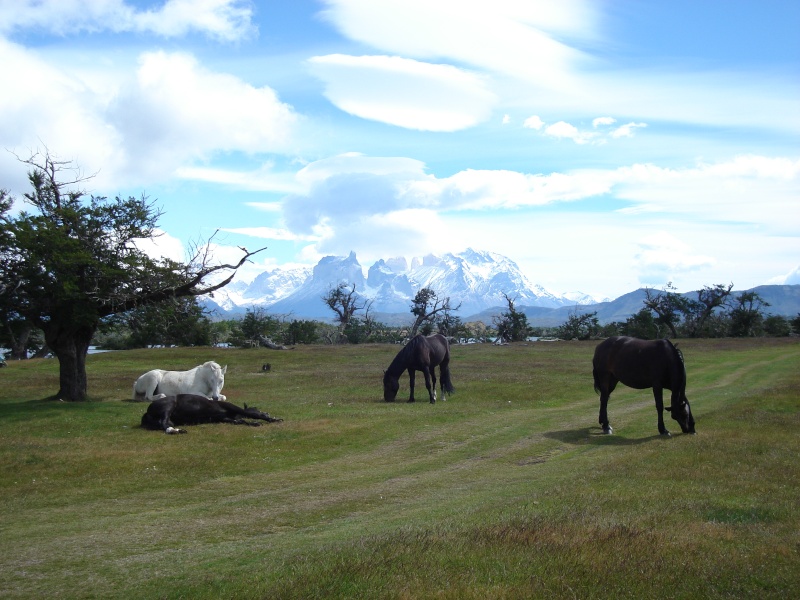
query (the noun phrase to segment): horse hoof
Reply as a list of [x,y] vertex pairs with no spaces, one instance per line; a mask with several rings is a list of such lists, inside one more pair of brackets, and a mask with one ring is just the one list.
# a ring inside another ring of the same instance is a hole
[[603,429],[603,433],[607,435],[609,435],[613,434],[613,428],[609,427],[604,427]]
[[665,437],[671,437],[671,433],[668,431],[663,431],[659,433]]

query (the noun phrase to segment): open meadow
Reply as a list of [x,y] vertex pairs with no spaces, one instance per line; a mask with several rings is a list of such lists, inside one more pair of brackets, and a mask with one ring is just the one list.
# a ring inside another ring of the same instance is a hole
[[[618,386],[608,406],[615,435],[603,436],[597,422],[599,401],[593,389],[591,360],[596,342],[541,342],[503,346],[452,346],[451,371],[456,394],[431,406],[427,401],[422,376],[417,377],[417,403],[407,404],[408,376],[403,376],[397,403],[382,402],[381,374],[400,347],[388,345],[300,346],[288,351],[185,348],[110,352],[87,357],[90,402],[73,404],[46,399],[58,389],[58,363],[53,359],[14,362],[0,372],[0,598],[234,598],[238,599],[325,598],[799,598],[800,584],[800,339],[679,340],[686,359],[689,397],[697,425],[697,435],[684,435],[672,418],[665,418],[672,438],[658,436],[652,393]],[[228,365],[224,392],[232,403],[253,405],[286,421],[257,428],[227,425],[189,426],[187,435],[167,435],[138,427],[147,405],[129,401],[135,377],[152,368],[187,369],[208,360]]]

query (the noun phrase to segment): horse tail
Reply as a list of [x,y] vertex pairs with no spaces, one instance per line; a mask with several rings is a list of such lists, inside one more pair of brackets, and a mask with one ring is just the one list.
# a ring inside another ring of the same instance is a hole
[[440,370],[440,376],[442,389],[447,393],[452,394],[456,391],[451,381],[449,365],[449,361],[441,363]]
[[599,374],[596,368],[593,368],[594,389],[597,394],[601,393],[599,377]]

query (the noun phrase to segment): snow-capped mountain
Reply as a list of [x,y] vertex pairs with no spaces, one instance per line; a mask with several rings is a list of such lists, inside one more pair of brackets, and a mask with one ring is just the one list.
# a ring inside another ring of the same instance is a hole
[[447,253],[440,257],[432,255],[408,259],[399,257],[378,260],[368,270],[366,276],[353,251],[346,257],[326,256],[312,269],[285,271],[278,269],[260,274],[250,285],[238,281],[217,292],[210,304],[225,312],[240,312],[251,306],[263,306],[271,313],[303,318],[331,318],[331,312],[321,299],[342,281],[355,287],[358,295],[373,302],[371,308],[374,313],[409,313],[413,298],[421,288],[432,288],[440,298],[449,297],[452,307],[460,306],[458,313],[462,318],[497,307],[507,308],[506,295],[514,301],[516,307],[531,306],[554,308],[569,305],[593,303],[592,299],[583,294],[572,294],[568,297],[558,296],[529,281],[511,259],[495,253],[468,249],[460,254]]

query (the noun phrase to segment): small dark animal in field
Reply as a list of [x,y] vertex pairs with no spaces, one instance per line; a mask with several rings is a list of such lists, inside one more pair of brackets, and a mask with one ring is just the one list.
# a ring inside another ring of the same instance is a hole
[[180,394],[156,400],[149,405],[146,413],[142,416],[141,427],[152,430],[162,430],[169,434],[186,433],[186,430],[177,428],[178,425],[189,425],[209,423],[224,423],[257,426],[262,424],[257,421],[249,421],[245,419],[254,419],[269,422],[278,422],[282,421],[245,404],[243,408],[226,401],[215,401],[203,396],[192,394]]
[[262,371],[265,372],[269,372],[271,369],[271,365],[270,363],[266,363],[262,365]]
[[[668,340],[643,340],[631,337],[615,336],[600,343],[596,348],[593,361],[594,390],[600,394],[599,422],[605,434],[611,434],[613,430],[609,423],[607,412],[607,403],[618,382],[636,389],[652,388],[658,416],[658,429],[660,434],[670,436],[663,422],[663,409],[670,411],[673,419],[677,421],[684,433],[695,434],[695,423],[685,391],[686,387],[686,372],[682,352]],[[663,407],[663,389],[671,390],[671,406]]]
[[414,402],[415,371],[421,371],[425,378],[425,382],[429,395],[430,403],[436,403],[436,380],[435,367],[439,365],[442,395],[445,398],[445,392],[454,394],[455,390],[450,379],[449,362],[450,358],[448,341],[442,334],[435,334],[430,336],[417,335],[400,351],[384,373],[383,383],[384,389],[384,401],[393,403],[399,389],[399,378],[405,370],[408,370],[410,383],[410,396],[408,402]]

